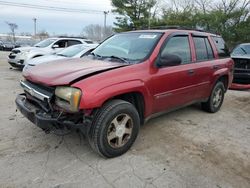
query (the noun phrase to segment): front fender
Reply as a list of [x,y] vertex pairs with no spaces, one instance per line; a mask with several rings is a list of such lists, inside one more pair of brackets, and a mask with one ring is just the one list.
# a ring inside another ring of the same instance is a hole
[[90,109],[97,108],[101,107],[104,103],[110,99],[114,98],[116,96],[128,93],[137,92],[139,92],[144,97],[145,109],[145,114],[150,111],[150,102],[152,105],[152,99],[151,99],[149,90],[148,90],[143,81],[139,80],[130,80],[132,81],[128,81],[115,84],[107,86],[93,92],[83,91],[83,95],[79,106],[80,109]]

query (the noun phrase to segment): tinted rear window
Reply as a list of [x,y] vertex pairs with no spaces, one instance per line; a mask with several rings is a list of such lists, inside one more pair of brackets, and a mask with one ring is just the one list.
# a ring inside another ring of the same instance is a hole
[[226,45],[224,40],[220,37],[212,37],[213,40],[217,49],[219,57],[229,57],[230,55],[229,51]]
[[68,46],[76,45],[81,44],[82,44],[80,41],[76,40],[69,40],[68,42]]
[[196,55],[197,61],[199,61],[213,59],[213,54],[212,49],[207,37],[193,37],[193,38],[195,45]]

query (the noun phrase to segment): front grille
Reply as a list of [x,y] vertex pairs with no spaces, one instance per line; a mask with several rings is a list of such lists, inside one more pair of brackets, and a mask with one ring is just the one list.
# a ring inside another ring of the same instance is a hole
[[45,86],[39,84],[33,83],[29,81],[25,80],[26,81],[21,81],[20,83],[24,90],[34,97],[38,98],[39,100],[44,101],[45,99],[50,100],[53,96],[54,92],[54,88]]
[[243,59],[237,58],[239,59],[234,59],[235,64],[234,73],[234,77],[233,81],[234,83],[243,84],[250,84],[250,59]]
[[45,111],[49,111],[51,108],[51,107],[50,103],[53,97],[55,88],[44,86],[39,84],[33,83],[29,81],[25,80],[26,81],[21,81],[20,83],[25,92],[28,99],[33,102],[37,104]]
[[20,50],[14,50],[13,48],[12,53],[17,54],[21,52]]
[[235,67],[235,69],[250,69],[250,59],[234,59]]

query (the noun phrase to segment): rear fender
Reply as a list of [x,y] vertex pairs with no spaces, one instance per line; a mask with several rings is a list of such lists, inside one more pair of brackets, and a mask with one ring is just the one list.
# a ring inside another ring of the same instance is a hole
[[[211,92],[213,88],[216,83],[221,77],[226,76],[228,79],[228,83],[229,81],[228,86],[232,83],[230,83],[230,78],[229,80],[230,76],[229,77],[230,73],[230,72],[228,68],[224,68],[217,70],[215,73],[214,71],[213,78],[214,78],[212,82],[211,81],[210,90]],[[227,89],[226,87],[225,89]]]

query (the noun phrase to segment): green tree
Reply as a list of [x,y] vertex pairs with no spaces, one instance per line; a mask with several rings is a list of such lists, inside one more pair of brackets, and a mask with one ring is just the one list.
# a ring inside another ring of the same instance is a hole
[[135,29],[146,28],[150,24],[152,29],[161,26],[180,26],[201,29],[214,32],[218,34],[222,35],[231,48],[239,43],[246,42],[250,42],[250,0],[173,0],[164,0],[165,5],[162,4],[163,0],[124,0],[126,1],[118,0],[112,0],[112,4],[114,8],[113,12],[118,13],[115,31],[123,31]]
[[115,31],[119,32],[121,31],[125,31],[134,29],[138,29],[148,27],[151,16],[150,10],[156,5],[156,0],[112,0],[112,6],[114,7],[113,12],[118,14],[119,16],[116,17],[117,22],[114,23],[115,27]]
[[221,2],[219,3],[210,10],[205,13],[199,10],[196,17],[197,19],[197,24],[206,30],[211,30],[217,33],[222,35],[225,40],[226,40],[230,47],[234,46],[239,43],[249,41],[250,30],[249,29],[249,1],[229,0],[231,1],[221,0]]
[[177,10],[170,9],[165,9],[163,10],[162,23],[167,26],[181,26],[186,27],[195,28],[197,24],[196,21],[196,11],[194,7],[190,6],[187,7],[181,11]]

